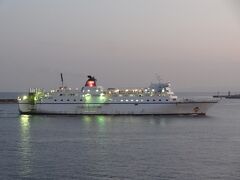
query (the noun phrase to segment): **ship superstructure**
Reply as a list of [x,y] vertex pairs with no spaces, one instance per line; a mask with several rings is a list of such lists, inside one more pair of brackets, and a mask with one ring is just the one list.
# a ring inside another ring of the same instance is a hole
[[[148,88],[111,88],[105,89],[101,86],[97,86],[97,80],[92,76],[88,76],[88,80],[86,81],[85,86],[80,89],[73,90],[62,85],[59,89],[47,92],[41,89],[30,89],[28,94],[18,98],[19,109],[20,113],[27,114],[109,114],[113,115],[122,114],[158,114],[169,115],[176,114],[174,115],[183,114],[206,114],[206,111],[218,100],[212,99],[203,99],[199,100],[185,99],[179,99],[172,91],[170,87],[170,83],[152,83]],[[62,75],[61,78],[63,82]]]

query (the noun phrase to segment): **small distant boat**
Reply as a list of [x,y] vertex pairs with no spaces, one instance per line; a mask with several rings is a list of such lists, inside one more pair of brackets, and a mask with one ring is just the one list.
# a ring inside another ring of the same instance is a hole
[[235,99],[240,99],[240,94],[237,94],[233,95],[227,96],[224,98]]
[[160,82],[156,83],[151,83],[149,87],[143,88],[111,88],[105,89],[101,86],[97,86],[97,81],[95,77],[89,75],[85,85],[79,90],[73,90],[64,86],[63,85],[63,78],[61,73],[62,86],[58,89],[47,92],[41,89],[32,89],[25,95],[18,97],[19,112],[22,114],[61,114],[74,115],[87,114],[122,115],[192,115],[190,114],[199,115],[205,115],[208,109],[213,105],[219,101],[213,98],[203,99],[184,99],[186,98],[179,99],[172,91],[170,87],[170,83],[164,83]]

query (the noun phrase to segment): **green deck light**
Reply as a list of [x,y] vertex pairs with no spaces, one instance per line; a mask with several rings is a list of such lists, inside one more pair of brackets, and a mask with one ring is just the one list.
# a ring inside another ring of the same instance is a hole
[[23,98],[23,100],[27,100],[28,98],[28,96],[24,95]]

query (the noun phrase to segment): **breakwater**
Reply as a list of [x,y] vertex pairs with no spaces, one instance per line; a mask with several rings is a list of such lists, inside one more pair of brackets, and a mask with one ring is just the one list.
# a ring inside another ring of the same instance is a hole
[[0,99],[0,104],[13,104],[17,103],[17,99]]

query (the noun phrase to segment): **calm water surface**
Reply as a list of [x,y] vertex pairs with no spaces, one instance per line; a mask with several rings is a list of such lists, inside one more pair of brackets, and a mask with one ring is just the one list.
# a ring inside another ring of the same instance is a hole
[[195,116],[39,116],[19,115],[17,109],[17,105],[0,105],[0,179],[119,179],[240,179],[240,100],[223,100],[209,111],[207,116],[193,117]]

